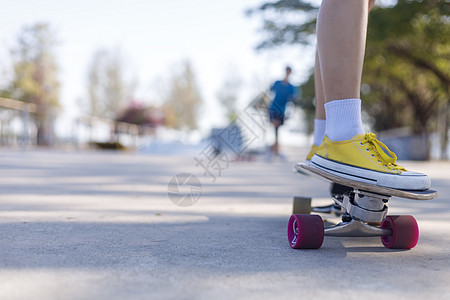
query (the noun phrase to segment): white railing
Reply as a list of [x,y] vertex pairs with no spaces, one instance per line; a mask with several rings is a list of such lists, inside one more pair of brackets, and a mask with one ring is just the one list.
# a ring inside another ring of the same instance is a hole
[[[0,146],[5,147],[24,147],[37,145],[37,140],[38,130],[36,124],[36,115],[45,113],[48,117],[47,124],[47,128],[49,136],[49,146],[53,147],[58,146],[72,146],[77,148],[103,144],[120,145],[131,148],[136,148],[139,144],[140,140],[145,137],[154,133],[154,129],[144,126],[123,122],[119,122],[109,119],[94,116],[86,115],[74,118],[70,120],[61,120],[65,118],[63,110],[56,108],[44,108],[32,103],[26,103],[22,101],[4,98],[0,98]],[[62,123],[65,128],[63,131],[67,134],[61,135],[57,133],[56,126],[60,126]]]

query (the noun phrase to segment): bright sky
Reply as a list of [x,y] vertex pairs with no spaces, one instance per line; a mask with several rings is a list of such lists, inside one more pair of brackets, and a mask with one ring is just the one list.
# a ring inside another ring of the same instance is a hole
[[87,68],[94,52],[100,48],[120,48],[129,66],[129,70],[138,80],[138,98],[150,102],[156,102],[158,98],[156,85],[170,75],[174,66],[187,59],[191,61],[197,78],[197,82],[205,103],[203,110],[202,127],[224,125],[223,113],[218,103],[216,95],[226,75],[233,69],[243,80],[243,84],[240,102],[242,109],[260,89],[268,88],[269,84],[283,75],[285,64],[291,65],[294,70],[292,78],[293,83],[298,84],[304,79],[312,65],[313,51],[304,51],[300,48],[279,49],[258,53],[253,49],[263,35],[257,31],[261,23],[259,16],[248,18],[244,13],[247,8],[257,6],[263,0],[232,0],[222,1],[200,0],[94,0],[63,1],[59,0],[16,0],[3,3],[2,8],[3,13],[0,19],[0,68],[5,71],[10,65],[8,50],[13,44],[22,26],[40,21],[48,22],[56,32],[61,43],[57,50],[57,57],[61,70],[60,77],[62,85],[61,102],[66,112],[72,115],[79,114],[77,99],[85,97]]

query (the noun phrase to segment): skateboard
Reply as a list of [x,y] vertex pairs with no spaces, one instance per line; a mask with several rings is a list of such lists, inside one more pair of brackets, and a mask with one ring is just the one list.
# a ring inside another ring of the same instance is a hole
[[[417,223],[413,216],[407,215],[388,216],[388,203],[392,196],[419,201],[431,200],[437,197],[437,191],[431,190],[419,191],[405,190],[383,187],[356,181],[340,177],[308,164],[300,163],[294,167],[301,173],[308,172],[330,181],[332,185],[331,193],[334,204],[322,207],[311,207],[311,198],[294,197],[294,213],[290,218],[288,225],[288,240],[291,247],[295,249],[317,249],[321,247],[325,236],[346,237],[380,237],[383,244],[386,248],[397,249],[410,249],[415,247],[418,241],[419,231]],[[331,213],[342,217],[342,222],[325,228],[322,216],[309,214],[312,212],[323,213]]]

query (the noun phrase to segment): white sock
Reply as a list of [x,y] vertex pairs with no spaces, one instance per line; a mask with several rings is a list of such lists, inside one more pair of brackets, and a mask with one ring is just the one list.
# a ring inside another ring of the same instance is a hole
[[316,119],[314,121],[314,139],[313,143],[315,146],[319,146],[322,142],[323,138],[325,134],[326,122],[326,120]]
[[324,134],[333,141],[341,141],[348,140],[358,134],[364,133],[362,126],[361,111],[361,99],[345,99],[343,100],[337,100],[329,102],[325,104],[326,118],[326,129]]

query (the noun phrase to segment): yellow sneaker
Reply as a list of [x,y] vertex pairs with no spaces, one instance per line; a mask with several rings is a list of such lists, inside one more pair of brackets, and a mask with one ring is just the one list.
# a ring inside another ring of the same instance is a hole
[[399,189],[412,190],[425,190],[429,188],[431,184],[430,178],[426,174],[408,171],[404,168],[396,164],[397,156],[382,143],[376,139],[376,135],[372,133],[355,135],[352,139],[345,141],[332,141],[325,136],[322,143],[318,148],[315,155],[311,158],[311,164],[317,167],[341,177],[381,186]]
[[306,162],[309,163],[311,160],[313,156],[316,152],[318,148],[319,147],[313,144],[306,158]]

